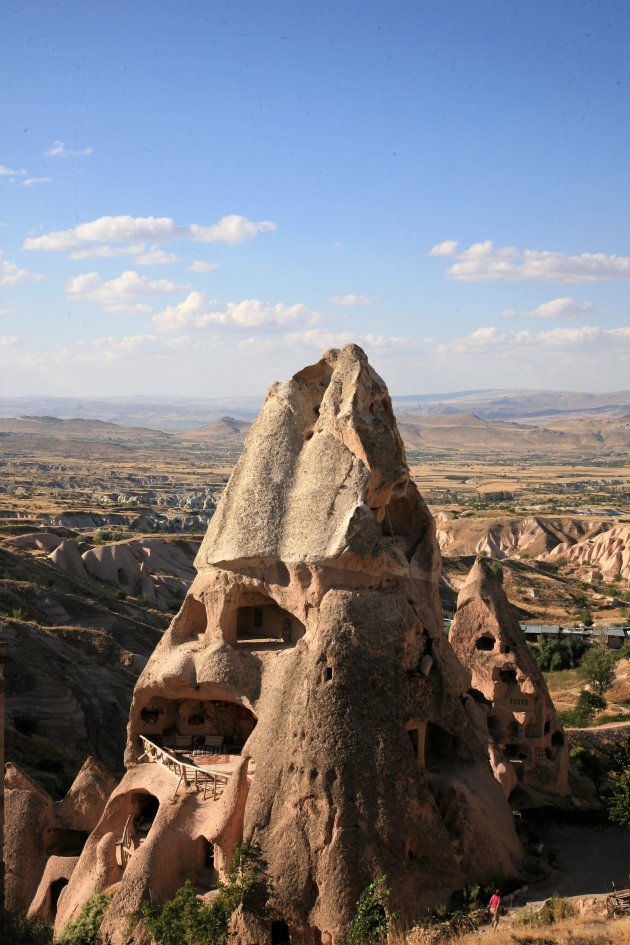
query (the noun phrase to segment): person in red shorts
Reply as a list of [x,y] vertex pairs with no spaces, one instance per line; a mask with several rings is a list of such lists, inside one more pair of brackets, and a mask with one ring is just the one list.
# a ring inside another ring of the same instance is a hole
[[489,903],[489,909],[492,915],[491,928],[496,929],[498,925],[502,899],[501,894],[499,889],[495,889]]

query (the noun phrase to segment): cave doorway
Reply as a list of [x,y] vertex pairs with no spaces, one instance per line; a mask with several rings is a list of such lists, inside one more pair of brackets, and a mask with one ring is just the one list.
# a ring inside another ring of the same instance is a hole
[[63,877],[53,881],[50,885],[50,913],[52,920],[56,917],[59,899],[62,891],[68,884],[69,880]]
[[271,945],[290,945],[290,934],[288,925],[283,921],[278,920],[272,922],[271,929]]
[[440,769],[457,757],[458,749],[458,739],[453,735],[435,723],[428,721],[426,725],[425,746],[425,765],[428,770]]

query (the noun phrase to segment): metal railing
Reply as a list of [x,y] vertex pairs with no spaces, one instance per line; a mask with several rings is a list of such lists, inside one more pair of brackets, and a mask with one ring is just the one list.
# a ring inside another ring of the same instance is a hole
[[214,801],[222,794],[229,780],[229,775],[206,771],[192,764],[183,761],[167,750],[157,745],[144,736],[139,734],[140,740],[143,750],[138,760],[146,760],[153,763],[159,763],[179,779],[175,792],[176,796],[182,783],[185,790],[203,790],[204,800],[211,796]]

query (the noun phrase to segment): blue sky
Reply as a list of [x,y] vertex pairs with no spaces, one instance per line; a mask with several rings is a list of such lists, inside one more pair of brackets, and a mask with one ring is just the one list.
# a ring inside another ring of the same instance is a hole
[[0,365],[2,394],[101,395],[127,394],[256,395],[332,346],[357,340],[396,394],[482,387],[539,387],[603,391],[630,386],[630,172],[630,7],[627,2],[473,0],[325,2],[238,0],[44,2],[5,0],[0,48]]

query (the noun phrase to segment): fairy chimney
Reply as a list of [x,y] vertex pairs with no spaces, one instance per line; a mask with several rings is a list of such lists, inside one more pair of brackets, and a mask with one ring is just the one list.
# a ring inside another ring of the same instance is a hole
[[337,938],[352,916],[359,893],[374,877],[388,875],[393,908],[411,920],[469,882],[513,875],[522,853],[509,808],[488,761],[485,717],[467,691],[471,681],[444,636],[438,588],[440,565],[434,522],[410,476],[387,390],[359,347],[326,351],[320,361],[270,389],[196,558],[197,575],[181,608],[137,682],[130,713],[125,775],[86,846],[63,899],[57,928],[73,917],[92,892],[117,884],[102,930],[118,945],[128,933],[124,919],[150,893],[154,901],[170,896],[187,877],[201,887],[226,867],[236,842],[250,840],[264,869],[269,940],[274,926],[304,945]]
[[518,785],[536,797],[538,791],[565,796],[570,793],[568,783],[568,746],[542,673],[530,651],[517,616],[489,562],[478,557],[458,597],[456,615],[451,626],[449,638],[455,653],[472,674],[472,686],[487,699],[487,716],[493,769],[507,796]]

